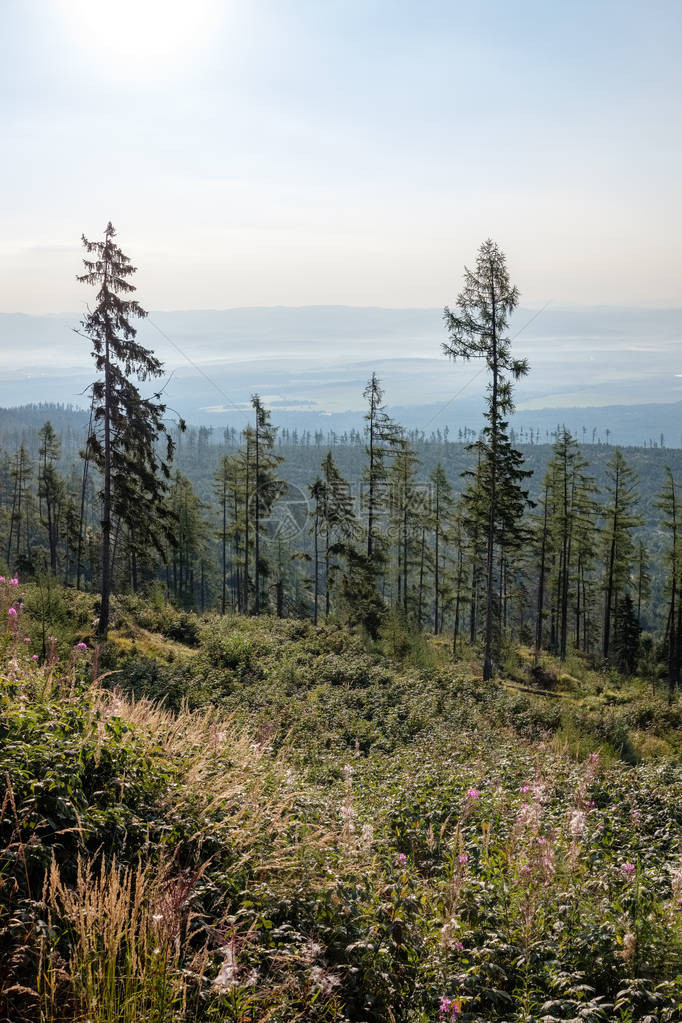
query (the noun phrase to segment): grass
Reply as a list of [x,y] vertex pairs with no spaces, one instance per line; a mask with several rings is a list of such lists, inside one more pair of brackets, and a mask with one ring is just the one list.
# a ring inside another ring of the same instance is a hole
[[535,692],[521,672],[528,652],[519,651],[511,678],[483,684],[468,659],[452,664],[447,637],[416,640],[394,625],[374,645],[337,627],[271,619],[198,619],[137,601],[118,601],[113,642],[101,651],[73,652],[91,617],[85,600],[76,622],[51,621],[59,662],[32,660],[36,622],[27,599],[21,634],[3,637],[0,688],[0,1019],[20,1023],[223,1020],[245,1023],[429,1023],[438,1021],[673,1020],[682,1017],[682,777],[677,736],[682,708],[651,692],[651,684],[599,674],[577,656],[564,666],[545,659],[558,684],[549,694]]

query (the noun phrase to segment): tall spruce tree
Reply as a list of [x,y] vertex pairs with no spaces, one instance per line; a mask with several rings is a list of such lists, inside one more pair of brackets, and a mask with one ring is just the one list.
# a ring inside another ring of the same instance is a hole
[[[682,621],[682,581],[681,577],[682,555],[682,498],[678,485],[669,466],[666,466],[664,487],[657,500],[657,506],[663,513],[662,525],[668,535],[668,544],[665,552],[666,574],[666,585],[668,604],[665,628],[665,644],[667,659],[668,688],[671,696],[680,684]],[[641,557],[641,549],[638,554],[640,581],[642,577]],[[637,615],[639,625],[639,611]]]
[[[168,559],[168,569],[169,587],[175,602],[186,607],[194,607],[201,575],[202,554],[208,530],[203,514],[205,506],[196,494],[190,480],[178,471],[174,471],[167,499],[175,524],[175,531],[170,545],[171,553]],[[199,593],[200,601],[202,594],[200,589]]]
[[324,546],[324,573],[325,619],[329,618],[331,607],[331,593],[335,577],[340,568],[339,559],[345,556],[348,545],[357,534],[357,526],[350,487],[347,481],[341,474],[330,450],[321,464],[324,490],[323,515],[322,522]]
[[448,535],[448,526],[451,518],[453,506],[452,488],[440,461],[430,474],[431,494],[431,525],[433,536],[433,580],[434,590],[433,631],[435,635],[441,634],[445,599],[445,580],[444,561],[446,544]]
[[629,584],[635,557],[635,549],[632,532],[643,521],[635,511],[638,501],[638,480],[636,474],[626,461],[620,449],[616,448],[612,456],[607,463],[607,502],[602,511],[604,519],[604,557],[605,569],[603,586],[604,596],[604,610],[602,644],[603,658],[608,659],[610,652],[612,627],[614,611],[626,588]]
[[[93,421],[87,444],[89,453],[102,475],[101,509],[101,603],[97,632],[102,639],[107,636],[112,585],[112,523],[114,515],[135,527],[139,534],[163,547],[163,533],[169,529],[165,500],[173,443],[163,420],[166,407],[160,400],[160,392],[145,398],[131,378],[141,382],[162,376],[162,364],[151,351],[138,343],[132,319],[146,317],[146,312],[135,299],[128,297],[136,290],[130,279],[137,270],[115,242],[116,231],[109,221],[102,241],[82,240],[86,252],[95,258],[83,260],[85,272],[77,278],[82,283],[97,288],[96,303],[81,322],[84,333],[92,342],[92,352],[99,378],[92,385]],[[165,455],[161,458],[157,442],[162,435],[165,439]]]
[[228,546],[230,538],[230,512],[232,496],[239,469],[237,460],[234,456],[224,455],[220,460],[214,474],[213,481],[214,493],[219,503],[220,524],[217,534],[221,548],[221,614],[225,615],[227,602],[228,564]]
[[[28,452],[23,442],[16,452],[10,471],[12,483],[12,497],[6,560],[9,566],[21,571],[26,571],[31,569],[30,546],[30,512],[32,499],[31,486],[33,475],[33,466]],[[14,561],[12,561],[13,542],[15,547]]]
[[422,507],[421,495],[417,483],[417,468],[420,463],[412,445],[407,437],[403,435],[398,439],[389,474],[390,535],[395,544],[395,571],[396,593],[395,604],[406,618],[410,612],[410,574],[419,557],[419,539],[425,519],[425,511]]
[[[549,556],[552,565],[551,594],[552,650],[564,661],[567,654],[569,627],[569,611],[572,606],[576,608],[576,615],[580,616],[581,592],[577,559],[583,551],[585,530],[590,531],[593,542],[596,510],[593,497],[596,489],[593,479],[585,472],[588,464],[582,455],[576,440],[564,426],[557,431],[557,437],[544,481],[543,526],[541,549],[540,588],[544,589],[543,577]],[[541,621],[536,630],[536,637],[541,645]],[[543,609],[539,602],[538,615],[542,617]]]
[[350,489],[347,482],[340,473],[330,450],[321,464],[322,474],[309,486],[309,494],[313,504],[314,512],[310,530],[313,536],[313,606],[314,624],[317,624],[320,588],[320,562],[323,566],[325,609],[325,619],[329,618],[331,607],[331,594],[333,579],[340,568],[338,558],[346,555],[348,545],[358,532]]
[[468,545],[467,547],[467,535],[461,501],[456,505],[450,525],[448,537],[451,546],[455,552],[455,565],[453,574],[454,607],[452,636],[453,640],[452,650],[453,660],[457,655],[457,648],[461,627],[462,610],[469,599],[466,583]]
[[387,457],[393,452],[400,433],[388,414],[384,404],[384,392],[375,372],[363,391],[368,407],[365,416],[366,453],[368,460],[365,476],[367,484],[367,557],[369,563],[373,563],[378,567],[383,558],[383,545],[377,531],[379,515],[385,510],[387,497],[386,486],[388,475]]
[[623,674],[630,676],[634,674],[637,668],[640,650],[641,628],[637,620],[635,607],[630,595],[627,591],[618,602],[615,610],[614,625],[613,658],[617,668]]
[[57,572],[57,555],[60,525],[59,519],[64,496],[64,485],[56,469],[56,463],[61,451],[61,443],[51,424],[48,420],[39,432],[38,496],[41,521],[47,533],[50,563],[50,570],[54,576]]
[[276,430],[270,420],[270,412],[263,405],[259,396],[254,394],[251,401],[255,414],[254,425],[247,426],[243,433],[245,444],[237,454],[234,477],[242,494],[234,513],[235,528],[239,535],[236,545],[241,551],[241,564],[238,570],[240,585],[238,605],[243,613],[260,613],[267,598],[264,581],[268,573],[268,561],[262,550],[262,542],[266,523],[278,498],[286,491],[286,484],[278,478],[275,471],[283,458],[275,452]]
[[487,680],[493,676],[494,635],[499,624],[499,603],[496,599],[495,582],[495,549],[504,536],[510,546],[520,540],[521,519],[528,495],[521,487],[521,482],[528,474],[522,468],[522,456],[512,445],[508,435],[508,417],[513,410],[512,382],[528,373],[527,361],[512,358],[510,340],[506,335],[510,316],[518,303],[519,293],[510,280],[504,255],[493,241],[488,239],[479,249],[474,271],[465,267],[464,286],[458,297],[455,310],[445,307],[444,318],[449,337],[443,348],[444,354],[455,360],[483,359],[490,374],[485,413],[486,424],[482,440],[481,482],[487,506],[485,579],[486,583],[486,603],[484,639],[483,677]]

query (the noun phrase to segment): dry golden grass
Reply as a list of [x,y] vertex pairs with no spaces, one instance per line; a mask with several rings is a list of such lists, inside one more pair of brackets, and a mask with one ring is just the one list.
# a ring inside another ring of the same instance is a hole
[[202,975],[208,955],[205,946],[191,956],[193,970],[181,969],[188,957],[187,938],[191,921],[190,899],[197,876],[178,876],[168,865],[127,867],[102,859],[98,868],[79,858],[75,885],[66,886],[54,861],[46,877],[43,895],[52,922],[68,935],[68,961],[62,961],[55,943],[44,937],[42,944],[38,982],[41,1017],[44,1021],[70,1020],[97,1023],[136,1023],[141,1020],[172,1020],[176,1011],[187,1012],[191,977]]

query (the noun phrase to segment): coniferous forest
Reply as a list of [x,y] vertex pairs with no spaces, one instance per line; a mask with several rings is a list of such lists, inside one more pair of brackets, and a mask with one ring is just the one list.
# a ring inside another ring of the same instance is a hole
[[93,379],[84,409],[37,405],[3,412],[0,423],[0,606],[3,660],[0,694],[0,1019],[20,1023],[224,1020],[233,1023],[427,1023],[431,1021],[672,1021],[682,1019],[682,700],[682,458],[680,451],[584,443],[559,423],[551,438],[520,438],[510,427],[516,382],[534,371],[515,351],[508,326],[520,296],[503,251],[487,239],[463,271],[457,300],[443,312],[443,372],[476,362],[485,427],[459,436],[403,430],[376,373],[365,382],[363,428],[342,436],[279,431],[258,393],[237,427],[195,429],[174,412],[161,361],[136,338],[145,310],[137,299],[135,268],[109,223],[100,240],[83,239],[82,283],[89,310],[76,328],[92,358]]

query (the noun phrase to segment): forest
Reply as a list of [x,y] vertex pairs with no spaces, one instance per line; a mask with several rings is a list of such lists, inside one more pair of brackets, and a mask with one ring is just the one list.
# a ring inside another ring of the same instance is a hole
[[78,329],[96,367],[86,409],[34,405],[0,412],[0,644],[0,1019],[17,1023],[225,1020],[234,1023],[428,1023],[432,1021],[670,1021],[682,1019],[682,770],[680,766],[682,631],[682,452],[662,446],[622,449],[557,426],[550,437],[516,434],[510,427],[515,382],[533,370],[513,353],[507,325],[519,298],[498,245],[484,241],[453,308],[444,309],[443,368],[472,360],[484,369],[482,431],[406,431],[395,420],[377,374],[365,383],[363,426],[342,436],[279,431],[257,393],[238,427],[194,429],[172,410],[160,360],[136,340],[135,270],[109,223],[101,241],[86,240],[82,283],[92,300]]

